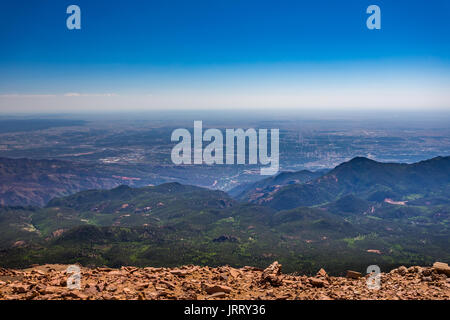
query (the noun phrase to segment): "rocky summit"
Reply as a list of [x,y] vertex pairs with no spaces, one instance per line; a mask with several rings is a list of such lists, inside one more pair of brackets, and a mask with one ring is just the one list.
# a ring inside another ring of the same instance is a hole
[[[177,268],[156,268],[152,267],[140,268],[127,266],[119,269],[107,268],[87,268],[79,266],[80,279],[78,288],[70,289],[68,283],[72,284],[73,268],[69,269],[67,265],[44,265],[21,270],[5,269],[0,268],[0,300],[26,299],[39,300],[121,300],[125,299],[144,300],[160,299],[164,300],[179,299],[199,300],[210,299],[232,299],[311,300],[384,299],[395,300],[450,299],[450,268],[446,263],[438,262],[428,267],[413,266],[409,268],[402,266],[387,273],[360,275],[350,269],[346,277],[329,276],[325,269],[320,269],[315,276],[308,276],[282,273],[281,264],[275,262],[264,270],[247,266],[239,269],[228,266],[213,268],[188,265]],[[369,285],[375,279],[379,280],[377,288]]]

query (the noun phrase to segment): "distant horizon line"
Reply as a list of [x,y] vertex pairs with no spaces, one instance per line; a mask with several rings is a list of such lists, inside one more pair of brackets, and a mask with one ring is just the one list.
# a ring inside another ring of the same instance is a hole
[[338,108],[334,107],[326,108],[309,108],[299,107],[298,109],[290,107],[279,107],[273,106],[277,109],[258,108],[256,107],[240,108],[231,107],[229,108],[215,108],[211,109],[197,108],[163,108],[141,109],[129,109],[125,110],[113,109],[107,110],[103,109],[90,111],[86,110],[50,111],[4,111],[0,110],[0,115],[24,115],[28,114],[33,115],[68,115],[91,114],[118,114],[122,113],[127,114],[131,113],[135,114],[144,113],[152,113],[156,112],[160,113],[185,112],[189,113],[198,112],[214,113],[219,112],[228,112],[241,113],[250,112],[254,113],[256,111],[263,113],[278,113],[282,112],[287,113],[322,113],[326,112],[337,113],[343,112],[370,113],[385,113],[385,112],[426,114],[437,113],[450,113],[450,106],[445,108],[429,108],[425,110],[420,108],[404,109],[406,108],[363,108],[359,109],[351,108]]
[[45,112],[40,111],[32,112],[4,112],[0,110],[0,120],[28,120],[39,119],[43,120],[68,119],[72,120],[137,121],[183,121],[188,122],[198,120],[208,121],[217,123],[219,121],[227,122],[256,121],[363,121],[383,121],[389,123],[422,123],[435,124],[441,126],[450,122],[450,109],[407,110],[403,109],[366,109],[362,110],[348,109],[286,109],[280,108],[271,110],[250,108],[248,109],[164,109],[142,110],[99,110],[87,111]]

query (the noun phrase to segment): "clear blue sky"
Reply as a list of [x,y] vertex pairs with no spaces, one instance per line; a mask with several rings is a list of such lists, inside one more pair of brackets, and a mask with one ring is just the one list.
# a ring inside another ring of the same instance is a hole
[[[113,108],[133,107],[140,108],[184,108],[257,106],[268,102],[287,107],[305,107],[316,104],[322,107],[342,99],[336,106],[363,107],[367,98],[374,100],[368,107],[376,107],[378,94],[392,95],[392,100],[384,104],[407,108],[409,91],[416,108],[429,104],[437,108],[450,108],[445,90],[450,83],[450,0],[392,0],[388,1],[372,0],[317,0],[313,1],[259,0],[153,1],[47,0],[43,1],[3,0],[0,4],[0,111],[7,111],[13,106],[29,110],[31,101],[36,104],[33,110],[53,110],[56,106],[74,109],[87,103],[102,106],[108,104]],[[73,31],[66,29],[66,9],[72,3],[81,7],[82,29]],[[368,30],[365,23],[368,16],[364,11],[371,3],[381,7],[382,30]],[[322,98],[329,91],[330,100]],[[353,100],[344,98],[352,94]]]

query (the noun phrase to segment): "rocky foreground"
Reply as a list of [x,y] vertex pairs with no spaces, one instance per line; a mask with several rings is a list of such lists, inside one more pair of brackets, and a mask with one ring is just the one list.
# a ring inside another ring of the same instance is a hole
[[103,268],[90,269],[81,267],[81,277],[79,289],[69,289],[70,285],[78,284],[66,273],[68,265],[45,265],[23,270],[0,269],[0,300],[23,299],[43,300],[52,299],[76,300],[159,299],[296,299],[304,300],[317,299],[327,300],[334,299],[389,299],[393,300],[408,299],[450,299],[450,267],[444,263],[436,263],[431,267],[400,267],[389,272],[380,274],[380,287],[371,289],[367,284],[368,276],[349,270],[346,277],[330,277],[323,268],[313,277],[282,274],[280,264],[275,262],[264,270],[252,267],[245,267],[238,269],[227,266],[215,268],[188,265],[176,269],[145,267],[147,268],[123,267],[119,269]]

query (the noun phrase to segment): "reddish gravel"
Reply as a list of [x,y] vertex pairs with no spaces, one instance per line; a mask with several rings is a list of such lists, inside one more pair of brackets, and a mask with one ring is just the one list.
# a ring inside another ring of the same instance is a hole
[[288,275],[281,273],[281,265],[275,262],[265,270],[249,267],[245,267],[238,269],[227,266],[215,268],[194,266],[191,265],[173,269],[169,268],[148,268],[123,267],[119,269],[103,268],[92,269],[81,267],[81,276],[80,289],[68,289],[67,284],[69,274],[66,273],[68,265],[45,265],[23,270],[0,269],[0,300],[23,299],[45,300],[52,299],[77,300],[81,299],[100,300],[135,299],[141,300],[152,299],[280,299],[298,299],[302,300],[319,299],[327,300],[332,299],[437,299],[446,300],[450,299],[450,268],[445,263],[436,263],[431,267],[400,267],[389,272],[380,274],[380,289],[370,289],[366,282],[369,276],[363,276],[357,272],[349,271],[346,277],[330,277],[323,268],[313,277]]

